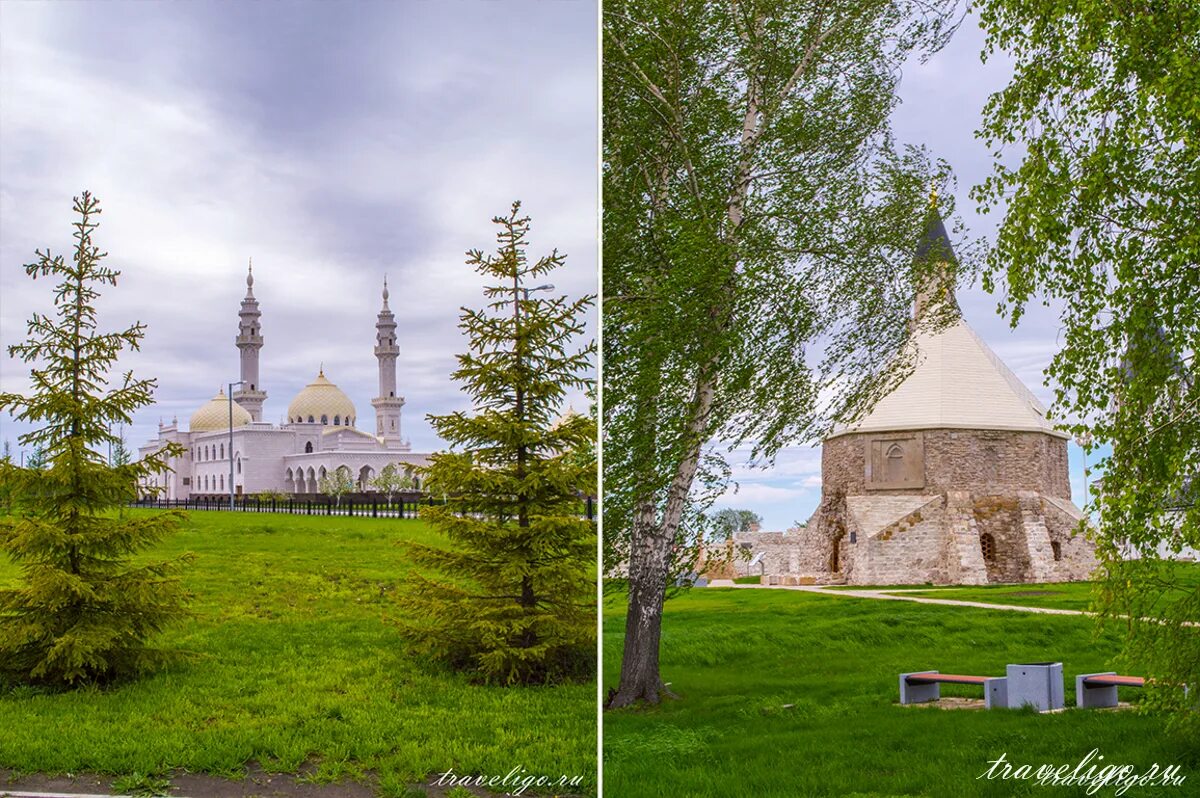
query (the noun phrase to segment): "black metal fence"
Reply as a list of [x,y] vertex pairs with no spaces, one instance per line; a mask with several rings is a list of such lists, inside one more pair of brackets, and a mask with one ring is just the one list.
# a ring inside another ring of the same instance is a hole
[[[180,500],[174,500],[151,497],[140,499],[131,506],[142,508],[214,511],[231,511],[244,512],[363,517],[418,518],[420,506],[433,506],[442,502],[431,497],[422,500],[410,499],[399,499],[389,504],[386,500],[374,500],[368,501],[345,499],[338,503],[330,499],[308,500],[282,499],[266,499],[250,496],[235,498],[231,509],[229,498],[199,497]],[[595,503],[591,496],[581,499],[580,514],[590,520],[595,519]]]

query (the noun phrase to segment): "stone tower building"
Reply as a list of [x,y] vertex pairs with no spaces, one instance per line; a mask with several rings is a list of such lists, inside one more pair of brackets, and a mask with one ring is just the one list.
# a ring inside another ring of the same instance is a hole
[[[933,207],[929,227],[916,255],[940,260],[941,286],[927,286],[917,293],[912,337],[914,371],[857,424],[835,430],[822,444],[822,501],[806,526],[785,534],[753,535],[746,539],[761,555],[767,582],[876,584],[1037,582],[1085,579],[1096,564],[1093,546],[1078,530],[1082,514],[1071,500],[1067,456],[1067,435],[1048,422],[1045,408],[966,323],[953,300],[953,256],[941,217]],[[936,331],[917,324],[935,290],[946,290],[955,321]]]

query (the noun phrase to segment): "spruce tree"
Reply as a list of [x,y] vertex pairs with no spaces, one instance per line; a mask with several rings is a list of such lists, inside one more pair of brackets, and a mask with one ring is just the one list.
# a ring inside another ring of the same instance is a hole
[[469,251],[467,263],[494,282],[484,290],[489,302],[485,310],[463,309],[460,326],[469,339],[469,351],[458,356],[458,368],[453,375],[473,401],[474,411],[428,417],[451,450],[433,455],[422,473],[425,490],[446,503],[422,508],[422,517],[449,541],[446,547],[406,544],[420,572],[407,581],[399,599],[407,613],[401,626],[416,652],[476,675],[479,681],[511,685],[541,683],[594,676],[596,611],[595,524],[584,517],[582,497],[596,490],[596,460],[579,454],[594,449],[597,424],[586,416],[561,413],[567,391],[590,389],[595,345],[577,346],[593,296],[543,298],[527,289],[566,262],[556,250],[530,265],[526,253],[529,218],[520,216],[520,203],[514,203],[508,215],[492,219],[499,226],[497,254]]
[[166,655],[149,647],[149,639],[184,613],[184,591],[174,576],[183,560],[134,564],[131,557],[160,541],[178,525],[182,516],[177,512],[132,517],[121,512],[124,505],[138,496],[138,484],[166,468],[165,456],[182,452],[176,445],[132,464],[109,465],[102,451],[118,440],[112,428],[131,422],[134,410],[150,403],[155,382],[125,373],[109,378],[121,351],[138,349],[146,327],[139,322],[120,332],[100,333],[94,304],[102,286],[115,286],[119,272],[101,265],[104,254],[92,242],[101,206],[88,191],[74,201],[76,243],[72,259],[37,250],[37,262],[24,266],[29,277],[60,279],[53,294],[57,315],[34,314],[27,325],[27,341],[8,347],[9,355],[31,364],[32,394],[0,393],[0,408],[36,428],[18,440],[44,454],[44,470],[5,464],[0,479],[9,492],[13,514],[0,520],[0,547],[21,567],[22,584],[0,593],[0,680],[57,686],[105,682],[135,674],[162,661]]

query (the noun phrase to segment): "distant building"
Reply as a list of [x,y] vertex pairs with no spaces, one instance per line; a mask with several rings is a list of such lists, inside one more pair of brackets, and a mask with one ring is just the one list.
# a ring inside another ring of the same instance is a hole
[[[937,285],[918,291],[910,346],[916,358],[913,372],[856,425],[835,430],[822,444],[822,502],[805,527],[789,531],[739,535],[737,541],[749,544],[767,583],[948,584],[1063,581],[1087,578],[1096,565],[1094,546],[1078,529],[1083,513],[1072,503],[1068,473],[1067,436],[1046,420],[1046,409],[959,315],[950,326],[933,332],[918,324]],[[954,256],[936,206],[916,257],[937,257],[941,283],[956,314],[952,275]]]
[[321,479],[344,466],[362,493],[374,490],[370,482],[389,464],[406,471],[427,462],[427,455],[412,453],[410,443],[402,438],[401,415],[404,399],[397,394],[396,363],[399,352],[394,315],[388,306],[388,291],[385,279],[374,350],[379,370],[379,395],[371,401],[375,411],[375,434],[357,429],[358,413],[351,399],[319,370],[314,380],[291,399],[284,424],[275,425],[261,421],[267,394],[259,378],[259,352],[264,344],[258,303],[253,294],[253,272],[247,275],[247,293],[241,304],[239,333],[235,341],[240,353],[242,387],[233,394],[231,439],[230,405],[223,389],[193,413],[187,431],[178,429],[178,423],[160,424],[157,438],[138,449],[140,458],[160,450],[168,442],[178,443],[185,450],[182,456],[169,459],[171,471],[160,474],[155,481],[160,497],[170,499],[229,496],[230,462],[235,495],[272,491],[290,494],[317,494]]

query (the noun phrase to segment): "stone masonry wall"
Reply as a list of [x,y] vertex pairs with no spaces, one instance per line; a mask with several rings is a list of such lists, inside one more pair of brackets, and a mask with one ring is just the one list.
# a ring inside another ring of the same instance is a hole
[[[944,493],[951,490],[966,491],[986,495],[1015,494],[1023,489],[1070,500],[1066,440],[1045,433],[983,430],[943,430],[923,430],[925,487],[921,488],[894,488],[883,491],[890,494]],[[865,485],[866,448],[874,433],[841,435],[824,441],[822,453],[823,491],[837,490],[849,496],[877,492]]]

